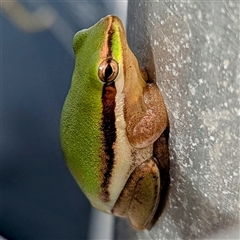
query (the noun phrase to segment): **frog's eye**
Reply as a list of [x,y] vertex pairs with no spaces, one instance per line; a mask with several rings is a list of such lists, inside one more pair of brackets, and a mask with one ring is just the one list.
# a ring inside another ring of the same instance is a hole
[[119,71],[118,67],[118,63],[114,60],[110,58],[103,60],[99,66],[98,73],[98,75],[99,77],[102,82],[108,84],[115,80],[115,79],[117,76]]

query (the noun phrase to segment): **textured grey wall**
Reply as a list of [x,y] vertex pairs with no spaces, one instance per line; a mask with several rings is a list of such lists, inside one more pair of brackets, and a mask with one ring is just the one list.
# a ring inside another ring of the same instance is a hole
[[170,122],[170,142],[171,182],[169,198],[164,213],[151,231],[135,232],[130,229],[126,230],[126,223],[122,220],[118,220],[116,234],[117,238],[158,239],[194,239],[215,238],[222,239],[239,237],[239,161],[240,157],[239,146],[239,118],[240,114],[239,103],[239,25],[239,15],[240,3],[236,1],[190,1],[186,2],[174,1],[138,1],[130,0],[128,12],[128,37],[131,48],[138,58],[141,65],[147,68],[151,74],[156,80],[162,92],[168,111]]

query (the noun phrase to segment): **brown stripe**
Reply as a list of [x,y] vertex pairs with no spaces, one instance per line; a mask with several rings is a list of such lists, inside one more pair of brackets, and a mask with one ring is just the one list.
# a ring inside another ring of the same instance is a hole
[[104,41],[101,52],[101,57],[102,59],[107,58],[111,58],[112,56],[112,49],[111,51],[112,45],[112,35],[114,34],[113,23],[114,18],[113,17],[109,17],[106,28],[107,28],[106,31],[107,35]]
[[[103,87],[102,96],[102,107],[103,105],[101,130],[103,134],[103,140],[102,138],[103,146],[103,153],[101,157],[103,165],[102,174],[103,175],[101,187],[101,199],[106,202],[110,200],[109,186],[114,164],[114,154],[113,145],[116,140],[115,114],[115,108],[116,104],[115,102],[116,90],[114,82],[108,85],[106,83]],[[107,58],[112,58],[112,38],[114,31],[112,27],[112,23],[111,22],[108,32],[107,46],[108,50],[107,54]]]
[[114,32],[114,31],[111,27],[108,31],[108,42],[107,40],[108,51],[107,58],[112,58],[112,36]]
[[102,96],[103,111],[102,112],[103,116],[102,119],[101,130],[103,133],[103,153],[101,157],[102,157],[103,167],[102,171],[103,177],[101,187],[101,197],[103,201],[109,201],[109,189],[110,180],[112,176],[112,172],[114,164],[114,154],[113,145],[116,140],[115,114],[114,112],[115,108],[115,103],[116,89],[114,83],[113,83],[109,85],[104,85]]

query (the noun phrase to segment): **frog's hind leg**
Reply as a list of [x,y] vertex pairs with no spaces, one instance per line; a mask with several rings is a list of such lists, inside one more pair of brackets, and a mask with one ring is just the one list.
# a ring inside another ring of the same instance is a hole
[[158,206],[160,195],[160,176],[158,167],[157,163],[153,157],[152,157],[137,167],[131,175],[128,180],[125,186],[112,211],[115,215],[129,218],[133,227],[137,229],[143,229],[147,228],[152,219],[155,214],[156,210]]

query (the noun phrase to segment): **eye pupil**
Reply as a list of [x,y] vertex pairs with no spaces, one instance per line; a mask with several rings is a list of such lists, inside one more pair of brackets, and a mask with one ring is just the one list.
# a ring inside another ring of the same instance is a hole
[[110,64],[109,63],[105,70],[105,78],[108,79],[113,73],[113,72],[112,68]]
[[118,63],[113,59],[112,58],[108,58],[108,59],[103,60],[101,64],[99,65],[98,74],[100,80],[104,83],[108,84],[114,81],[115,80],[117,76],[119,71],[118,67]]

